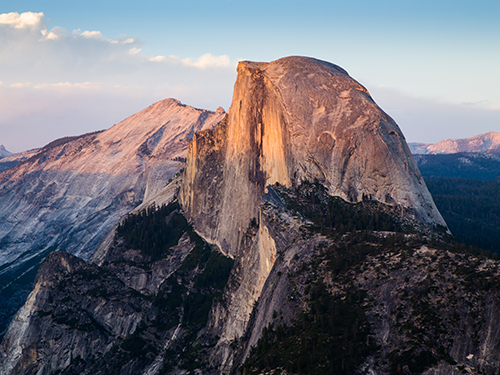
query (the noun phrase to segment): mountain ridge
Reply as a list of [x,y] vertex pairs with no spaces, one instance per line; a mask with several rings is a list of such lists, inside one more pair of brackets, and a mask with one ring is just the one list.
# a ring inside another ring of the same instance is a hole
[[438,154],[461,153],[492,153],[496,154],[500,153],[500,133],[492,131],[487,133],[473,136],[468,138],[460,139],[446,139],[437,143],[432,144],[422,143],[409,143],[409,146],[413,154]]
[[[293,56],[268,63],[240,62],[231,106],[225,119],[215,129],[196,134],[190,146],[179,199],[185,214],[199,233],[207,242],[217,244],[223,253],[236,259],[236,270],[229,280],[237,279],[239,284],[225,299],[225,303],[216,305],[208,330],[219,335],[214,362],[225,371],[233,366],[230,345],[245,333],[254,304],[259,298],[276,260],[280,247],[268,224],[261,223],[263,198],[269,186],[276,184],[289,188],[297,187],[304,181],[317,181],[323,185],[331,196],[336,196],[352,203],[368,200],[396,207],[403,213],[427,226],[446,226],[426,187],[397,124],[374,103],[367,90],[336,65],[309,58]],[[257,228],[251,237],[247,235],[253,222]],[[258,337],[263,326],[253,326]]]
[[[17,164],[0,173],[0,285],[1,292],[6,300],[14,302],[21,289],[26,297],[26,282],[16,290],[16,280],[33,278],[39,263],[50,251],[63,250],[88,259],[104,236],[120,217],[127,213],[144,200],[160,191],[183,166],[190,140],[196,131],[215,126],[223,117],[224,111],[213,112],[190,107],[175,99],[166,99],[155,103],[106,130],[73,137],[67,137],[56,140],[40,149],[14,155],[6,159],[16,158]],[[0,313],[2,324],[6,323],[7,316]]]

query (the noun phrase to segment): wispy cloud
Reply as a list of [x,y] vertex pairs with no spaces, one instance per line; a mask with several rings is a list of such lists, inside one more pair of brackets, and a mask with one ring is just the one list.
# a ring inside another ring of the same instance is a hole
[[93,90],[102,89],[103,85],[99,83],[93,82],[72,83],[68,82],[58,82],[60,83],[44,84],[38,84],[34,86],[32,86],[36,89],[61,88],[71,89],[75,88],[80,89],[95,89]]
[[[111,39],[107,38],[98,30],[83,30],[77,29],[70,32],[63,28],[56,26],[50,28],[43,13],[25,12],[0,14],[0,68],[13,84],[25,80],[40,84],[67,81],[110,81],[119,77],[126,80],[134,76],[157,81],[159,77],[144,73],[151,68],[150,63],[163,63],[163,75],[168,75],[169,71],[164,68],[178,70],[178,66],[203,70],[212,69],[229,69],[231,75],[235,65],[227,55],[215,56],[208,52],[198,57],[159,56],[152,58],[144,54],[141,47],[146,43],[138,38],[127,36]],[[187,70],[184,74],[189,74]]]
[[17,82],[19,83],[14,83],[10,84],[10,87],[13,88],[25,88],[31,86],[31,84],[30,82],[26,82],[22,83],[23,82]]
[[214,56],[210,53],[206,53],[195,60],[191,58],[185,58],[183,59],[173,55],[167,56],[157,56],[149,59],[153,62],[181,64],[185,66],[194,67],[201,69],[216,68],[231,68],[236,66],[236,62],[231,62],[229,55]]

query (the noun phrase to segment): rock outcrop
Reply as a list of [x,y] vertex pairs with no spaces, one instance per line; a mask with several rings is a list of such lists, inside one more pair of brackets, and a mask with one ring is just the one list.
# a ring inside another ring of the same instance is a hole
[[318,180],[327,187],[331,195],[339,196],[351,202],[360,202],[364,196],[381,202],[410,209],[416,218],[426,223],[445,225],[429,194],[400,129],[394,121],[377,106],[365,88],[350,77],[342,68],[326,62],[304,57],[288,57],[270,63],[240,62],[231,107],[224,122],[217,129],[198,133],[191,144],[180,197],[187,214],[205,237],[219,244],[222,250],[233,256],[237,255],[242,236],[252,218],[258,217],[258,208],[266,186],[276,183],[289,187],[303,180]]
[[[192,371],[200,374],[243,373],[349,373],[363,372],[381,374],[409,373],[426,374],[495,373],[499,370],[500,331],[495,324],[500,318],[500,262],[472,255],[443,242],[430,245],[427,234],[411,229],[415,222],[397,214],[397,209],[370,200],[355,204],[327,195],[321,184],[306,182],[291,190],[274,184],[265,195],[258,226],[252,224],[245,234],[244,242],[249,252],[235,261],[230,276],[232,261],[222,256],[216,248],[205,243],[187,226],[175,205],[157,218],[173,229],[188,228],[176,233],[177,244],[153,258],[143,250],[129,247],[121,235],[129,233],[121,229],[98,266],[65,253],[53,252],[40,268],[33,292],[12,323],[0,348],[0,372],[10,375],[89,374],[177,374]],[[276,257],[258,298],[251,308],[242,334],[227,342],[223,334],[235,329],[232,317],[247,311],[231,302],[256,278],[263,247],[258,244],[260,235],[272,240]],[[127,225],[151,231],[155,229],[134,220]],[[143,215],[144,223],[150,221],[151,215]],[[334,221],[325,220],[334,213]],[[153,216],[160,212],[150,208]]]
[[195,132],[212,128],[224,117],[224,111],[220,108],[216,113],[187,106],[174,99],[167,99],[156,103],[105,131],[74,137],[68,137],[53,142],[41,149],[30,152],[28,158],[0,174],[0,284],[1,298],[13,304],[5,310],[6,306],[0,307],[0,336],[8,320],[27,296],[26,285],[30,288],[38,266],[49,251],[60,250],[69,252],[87,260],[104,236],[122,215],[126,214],[143,201],[159,192],[184,165],[188,146]]
[[32,150],[26,151],[10,155],[3,158],[0,158],[0,173],[8,169],[13,167],[18,164],[30,158],[40,152],[40,149],[34,149]]
[[52,252],[41,265],[32,291],[26,303],[16,315],[11,324],[0,347],[0,374],[44,374],[65,373],[134,375],[143,373],[154,374],[165,365],[164,351],[186,336],[191,340],[202,327],[208,315],[212,300],[219,294],[231,269],[232,261],[224,257],[214,248],[206,243],[194,233],[178,210],[178,204],[170,204],[167,217],[161,216],[165,209],[149,209],[149,215],[137,214],[133,226],[139,225],[151,235],[151,229],[141,218],[154,216],[176,237],[177,241],[167,240],[170,244],[153,256],[147,254],[147,247],[140,249],[130,248],[121,230],[103,257],[101,267],[64,252]]
[[[240,62],[231,107],[226,117],[217,128],[196,134],[190,146],[180,197],[186,215],[192,220],[197,231],[209,242],[217,244],[225,254],[235,258],[241,270],[237,287],[227,299],[227,309],[214,315],[213,328],[227,345],[245,332],[250,312],[259,296],[276,257],[276,246],[265,225],[260,224],[260,206],[267,186],[278,183],[286,187],[297,186],[302,180],[318,181],[328,189],[329,194],[354,202],[370,199],[398,207],[409,215],[428,225],[446,225],[434,204],[400,130],[396,123],[376,105],[366,89],[350,77],[342,68],[326,62],[304,57],[288,57],[270,63]],[[261,225],[253,243],[245,242],[245,235],[253,220]]]

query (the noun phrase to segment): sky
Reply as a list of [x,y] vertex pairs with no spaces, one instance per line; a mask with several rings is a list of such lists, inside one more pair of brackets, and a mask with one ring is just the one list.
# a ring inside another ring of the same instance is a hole
[[214,110],[220,106],[227,110],[230,105],[239,60],[270,61],[289,55],[310,56],[340,65],[355,79],[366,87],[380,107],[396,120],[408,142],[434,143],[447,138],[463,138],[500,129],[500,2],[496,0],[380,0],[329,0],[289,1],[275,0],[229,1],[69,0],[0,0],[0,143],[13,153],[43,146],[55,139],[108,128],[159,100],[172,97],[194,107]]

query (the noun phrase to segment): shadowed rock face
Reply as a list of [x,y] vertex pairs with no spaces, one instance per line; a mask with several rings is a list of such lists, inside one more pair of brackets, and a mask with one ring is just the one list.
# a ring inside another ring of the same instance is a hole
[[2,225],[0,232],[0,265],[8,263],[34,247],[43,248],[52,245],[80,256],[85,259],[89,257],[103,236],[118,218],[144,200],[160,191],[184,164],[188,146],[195,132],[213,127],[223,118],[224,110],[216,113],[187,106],[174,99],[168,99],[156,103],[105,131],[87,135],[54,141],[27,160],[0,174],[0,218]]
[[234,256],[238,251],[242,236],[252,218],[258,216],[258,207],[266,186],[277,182],[288,187],[304,179],[321,181],[328,189],[329,193],[353,202],[361,201],[364,195],[381,202],[410,209],[416,219],[428,224],[445,224],[434,204],[400,130],[396,123],[376,105],[366,89],[350,77],[342,68],[326,62],[306,57],[288,57],[269,63],[241,62],[238,67],[238,77],[235,85],[232,104],[224,123],[219,128],[196,135],[190,147],[181,199],[186,210],[200,232],[219,245],[226,252]]

